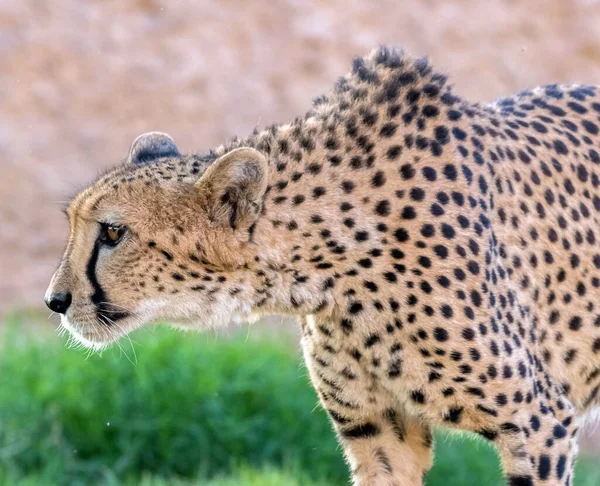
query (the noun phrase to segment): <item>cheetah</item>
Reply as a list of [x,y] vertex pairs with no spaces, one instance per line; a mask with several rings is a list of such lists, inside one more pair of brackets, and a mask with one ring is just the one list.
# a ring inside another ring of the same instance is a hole
[[445,75],[397,47],[380,47],[353,62],[351,70],[303,116],[288,124],[274,125],[200,155],[181,155],[171,136],[156,132],[141,135],[133,143],[125,161],[75,196],[66,210],[71,230],[65,253],[46,294],[46,304],[61,316],[61,324],[82,344],[98,350],[151,320],[170,320],[183,329],[200,329],[267,314],[297,315],[302,332],[302,349],[311,380],[339,438],[355,485],[419,485],[433,463],[432,427],[475,433],[496,446],[509,485],[572,485],[578,431],[587,413],[600,406],[600,87],[551,84],[485,105],[472,103],[455,94]]

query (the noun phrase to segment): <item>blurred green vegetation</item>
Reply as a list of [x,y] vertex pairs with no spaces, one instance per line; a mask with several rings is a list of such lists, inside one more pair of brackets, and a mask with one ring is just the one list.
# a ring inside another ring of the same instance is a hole
[[[95,484],[117,485],[178,486],[197,484],[212,486],[255,485],[312,486],[347,484],[347,470],[329,422],[319,406],[298,352],[288,339],[238,337],[233,339],[180,333],[159,328],[154,334],[142,331],[135,334],[137,358],[126,339],[121,344],[128,356],[117,348],[87,358],[84,351],[66,348],[53,334],[39,333],[39,326],[24,326],[19,315],[6,319],[0,345],[0,486],[61,485],[73,486]],[[435,466],[427,476],[427,485],[503,485],[496,453],[481,440],[437,433]],[[585,459],[579,465],[575,486],[600,485],[600,468]]]

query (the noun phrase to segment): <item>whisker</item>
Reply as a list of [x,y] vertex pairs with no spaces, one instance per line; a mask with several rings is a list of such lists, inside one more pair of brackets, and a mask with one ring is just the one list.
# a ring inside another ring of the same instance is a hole
[[115,323],[116,326],[120,329],[124,336],[128,339],[134,358],[135,363],[131,363],[135,366],[137,365],[137,355],[134,347],[133,342],[130,337],[125,331],[119,324]]
[[[137,357],[135,353],[135,350],[133,350],[133,345],[132,348],[135,358],[135,362],[130,358],[128,354],[125,350],[121,345],[118,340],[114,340],[121,351],[126,357],[134,367],[137,363]],[[108,317],[104,315],[101,316],[108,321],[109,325],[114,326],[119,329],[121,333],[125,336],[127,336],[127,335],[122,327],[113,320]]]

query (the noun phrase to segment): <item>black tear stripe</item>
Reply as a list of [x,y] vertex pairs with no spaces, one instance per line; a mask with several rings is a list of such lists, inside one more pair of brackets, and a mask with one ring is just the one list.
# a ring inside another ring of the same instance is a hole
[[89,297],[96,308],[96,314],[99,320],[105,324],[110,325],[112,321],[117,321],[129,316],[129,313],[124,311],[113,311],[104,291],[97,279],[96,272],[96,268],[101,242],[97,240],[94,245],[91,255],[86,267],[86,275],[93,289],[93,294]]

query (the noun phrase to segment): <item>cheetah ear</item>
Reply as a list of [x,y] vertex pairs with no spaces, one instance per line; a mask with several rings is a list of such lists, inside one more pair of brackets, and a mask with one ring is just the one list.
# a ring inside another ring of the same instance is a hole
[[132,144],[127,158],[127,162],[139,165],[149,163],[161,157],[171,157],[180,155],[173,139],[167,134],[159,132],[149,132],[141,135],[136,138]]
[[267,185],[268,164],[264,155],[253,148],[238,148],[222,156],[213,163],[196,183],[203,196],[211,220],[223,225],[227,225],[234,229],[248,229],[256,220],[261,211],[263,197],[266,191]]

